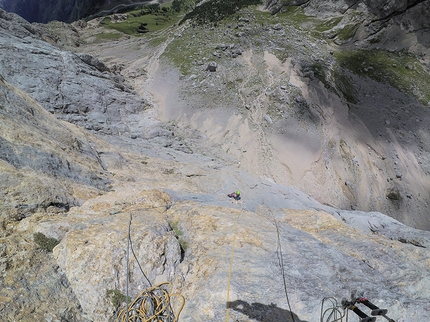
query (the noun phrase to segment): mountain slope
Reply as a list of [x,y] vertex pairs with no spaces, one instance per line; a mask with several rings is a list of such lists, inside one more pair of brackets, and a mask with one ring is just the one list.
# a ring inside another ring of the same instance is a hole
[[78,205],[83,201],[79,196],[89,193],[90,195],[108,189],[109,182],[108,175],[100,162],[97,152],[83,132],[68,124],[63,124],[45,110],[33,99],[24,92],[10,85],[0,75],[2,106],[0,114],[2,124],[1,133],[1,152],[0,156],[3,170],[1,186],[4,193],[4,199],[2,203],[2,220],[6,226],[10,219],[20,220],[34,212],[45,210],[50,207],[57,208],[62,211]]
[[[0,286],[5,291],[0,298],[0,315],[10,321],[61,320],[84,321],[113,321],[127,293],[133,298],[148,286],[168,281],[173,283],[173,291],[186,297],[180,321],[319,321],[323,297],[332,296],[339,301],[356,288],[398,321],[429,321],[430,232],[411,228],[379,212],[351,211],[351,206],[365,210],[379,208],[409,224],[425,226],[427,218],[422,209],[427,201],[427,115],[421,87],[411,93],[392,84],[376,80],[377,60],[358,71],[345,62],[363,61],[310,31],[322,22],[302,15],[300,10],[273,17],[258,7],[245,8],[215,24],[200,26],[189,22],[138,37],[121,36],[114,41],[100,41],[96,34],[112,34],[96,20],[74,26],[78,39],[65,37],[73,29],[32,25],[2,11],[0,23],[1,58],[9,63],[0,65],[0,94],[2,178],[14,178],[2,182],[0,194],[8,208],[1,208]],[[39,195],[38,183],[48,186],[46,196],[65,196],[67,203],[41,203],[21,216],[9,216],[12,209]],[[38,244],[37,231],[57,240],[52,254]],[[48,30],[51,40],[57,34],[69,51],[64,51],[44,41]],[[405,57],[382,52],[390,63],[403,64]],[[227,193],[240,189],[243,197],[239,202],[227,198]],[[422,67],[422,61],[410,56],[415,71]],[[129,237],[133,248],[128,257]],[[74,148],[78,139],[82,149]]]
[[[20,320],[24,321],[41,320],[53,315],[68,320],[81,321],[82,311],[65,274],[58,271],[58,266],[53,259],[35,247],[33,240],[33,227],[27,227],[23,230],[16,229],[18,225],[38,213],[50,214],[65,213],[72,207],[80,205],[86,200],[109,190],[110,176],[101,164],[95,146],[103,144],[75,126],[58,120],[43,108],[25,92],[11,85],[0,75],[0,221],[1,225],[0,236],[0,266],[2,273],[0,284],[3,291],[0,300],[0,313],[4,321]],[[56,233],[51,230],[44,230],[45,235],[56,238]],[[58,308],[58,315],[50,310],[49,306]]]
[[[153,88],[155,95],[164,99],[159,104],[165,120],[173,120],[203,130],[214,143],[220,144],[240,161],[241,166],[252,172],[267,176],[279,183],[295,185],[321,202],[343,208],[381,211],[411,226],[429,229],[429,218],[424,206],[429,200],[429,185],[427,153],[428,132],[427,93],[429,74],[424,60],[409,54],[394,55],[385,50],[355,51],[347,47],[335,48],[317,33],[308,35],[322,21],[303,17],[297,11],[273,17],[255,10],[219,23],[203,35],[204,26],[185,30],[171,42],[161,60],[167,67],[159,69]],[[204,70],[211,60],[217,63],[217,71],[213,73]],[[180,75],[171,73],[172,65],[179,67]],[[413,93],[408,88],[408,81],[415,83]],[[167,82],[171,86],[167,92],[161,85]],[[419,79],[425,81],[418,86]],[[183,56],[178,55],[178,47]]]
[[105,11],[105,14],[114,12],[128,7],[133,8],[140,4],[152,2],[150,0],[146,1],[129,0],[125,1],[121,0],[98,0],[82,1],[78,0],[68,1],[57,1],[45,0],[39,1],[17,0],[2,0],[0,3],[0,8],[10,12],[16,13],[28,21],[33,22],[46,23],[55,20],[69,23]]

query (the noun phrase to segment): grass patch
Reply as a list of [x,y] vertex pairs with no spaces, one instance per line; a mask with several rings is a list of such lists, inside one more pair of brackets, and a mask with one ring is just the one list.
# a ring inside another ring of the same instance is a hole
[[314,17],[305,15],[303,7],[297,6],[285,6],[280,12],[276,14],[276,17],[282,18],[289,21],[293,26],[302,28],[302,27],[306,29],[306,26],[309,26],[310,29],[313,29],[315,24],[320,21]]
[[184,18],[180,22],[180,24],[188,20],[191,20],[195,23],[199,25],[215,23],[224,19],[234,14],[243,8],[249,6],[261,4],[263,0],[237,0],[233,1],[229,0],[209,0],[196,7],[190,12],[186,14]]
[[273,49],[273,54],[282,62],[284,62],[293,55],[295,51],[294,46],[287,43],[282,47],[278,46],[278,47]]
[[166,42],[168,39],[168,35],[163,35],[157,34],[157,36],[153,37],[151,37],[149,41],[149,45],[153,47],[157,47],[162,44]]
[[178,224],[178,222],[168,222],[175,233],[177,239],[181,247],[181,256],[183,260],[183,258],[185,253],[188,247],[188,245],[185,239],[182,237],[183,233],[179,227]]
[[363,77],[367,77],[381,83],[386,83],[396,88],[400,91],[405,92],[412,95],[426,105],[430,100],[430,75],[414,55],[402,52],[393,53],[383,50],[358,50],[354,51],[341,51],[334,54],[337,59],[341,68],[350,70],[354,73]]
[[171,226],[174,231],[176,236],[179,237],[183,235],[183,232],[179,229],[178,224],[178,222],[169,222]]
[[[206,25],[202,26],[195,24],[193,28],[189,28],[182,33],[182,37],[176,37],[167,47],[162,55],[168,59],[180,70],[181,74],[186,76],[205,69],[210,61],[222,62],[228,50],[224,51],[215,46],[219,44],[235,44],[239,48],[245,50],[251,46],[255,48],[263,47],[266,43],[268,39],[262,39],[261,34],[267,26],[271,26],[271,15],[266,12],[259,12],[256,8],[251,6],[233,14],[221,21],[217,22],[215,26]],[[237,89],[238,82],[232,79],[227,79],[228,84],[233,89]],[[231,37],[244,30],[246,27],[246,36],[242,37]],[[213,55],[216,50],[221,54],[221,60]],[[279,44],[279,51],[285,54],[285,49]],[[241,18],[250,20],[245,22],[241,22]],[[243,25],[243,27],[235,28],[238,25]],[[228,33],[224,33],[227,29]]]
[[314,75],[320,82],[324,84],[324,86],[328,89],[332,88],[331,84],[329,83],[328,78],[326,73],[327,67],[321,62],[313,62],[312,64],[308,66],[304,66],[302,69],[303,72],[306,72],[306,70],[312,70],[312,71]]
[[351,25],[347,25],[342,29],[340,30],[337,36],[339,40],[347,40],[353,38],[360,24],[349,24]]
[[342,19],[342,17],[333,18],[324,20],[322,20],[314,16],[309,16],[305,14],[304,9],[300,6],[284,6],[280,12],[276,14],[276,17],[286,20],[291,25],[298,30],[302,29],[310,32],[313,38],[323,39],[327,38],[323,34],[323,33],[335,27]]
[[116,33],[98,33],[100,34],[96,34],[95,37],[96,38],[95,42],[96,42],[115,41],[122,37],[122,34]]
[[334,73],[334,80],[337,90],[341,92],[346,101],[353,104],[357,104],[358,102],[356,91],[353,85],[353,81],[351,79],[344,70],[340,69],[337,69]]
[[[212,36],[212,31],[208,30],[202,38],[201,33],[197,32],[195,38],[191,38],[186,32],[183,37],[175,37],[166,48],[163,54],[166,57],[176,66],[177,66],[183,75],[189,75],[197,65],[201,65],[201,69],[206,68],[208,61],[217,60],[213,56],[214,47],[209,45],[207,41],[207,38]],[[218,41],[222,41],[220,38]]]
[[[343,18],[342,16],[322,20],[314,16],[309,16],[305,14],[304,9],[300,6],[285,6],[280,12],[276,14],[277,17],[282,18],[289,21],[296,28],[310,31],[312,36],[318,38],[325,38],[323,35],[324,32],[331,30],[337,26],[341,22]],[[354,24],[350,24],[339,30],[337,35],[339,39],[344,40],[352,38],[355,34],[357,30],[361,23],[356,23]]]
[[173,0],[171,6],[172,10],[173,10],[177,12],[186,12],[190,11],[195,8],[196,4],[200,1],[198,0]]
[[315,25],[314,30],[321,33],[326,31],[330,30],[339,24],[343,17],[334,17],[336,18],[331,18],[320,22]]
[[174,11],[167,7],[161,7],[163,8],[147,10],[144,8],[128,12],[128,19],[121,22],[111,22],[110,17],[107,17],[100,23],[107,28],[113,29],[129,35],[136,35],[160,30],[174,25],[180,19],[180,13]]
[[43,250],[47,252],[52,252],[54,247],[58,245],[59,243],[59,241],[58,240],[54,238],[50,238],[46,236],[42,233],[38,232],[33,235],[34,240],[37,245]]
[[[106,291],[106,297],[110,299],[113,306],[118,309],[122,304],[123,303],[125,303],[127,298],[126,295],[122,294],[119,290],[115,289],[110,289]],[[130,300],[131,300],[130,296],[129,299]]]

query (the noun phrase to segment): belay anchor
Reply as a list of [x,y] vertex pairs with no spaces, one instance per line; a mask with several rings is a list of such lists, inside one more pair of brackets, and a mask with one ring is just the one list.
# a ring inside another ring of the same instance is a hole
[[[367,298],[363,297],[356,297],[352,294],[350,302],[345,299],[342,300],[342,306],[344,309],[348,309],[352,311],[360,317],[360,322],[375,322],[377,316],[382,316],[390,322],[396,322],[387,316],[388,310],[386,309],[382,309],[370,302]],[[362,304],[368,308],[371,309],[370,316],[369,316],[357,307],[356,304]]]

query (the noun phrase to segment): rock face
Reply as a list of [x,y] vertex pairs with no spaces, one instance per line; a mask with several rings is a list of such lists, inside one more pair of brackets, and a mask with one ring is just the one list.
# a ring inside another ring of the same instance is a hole
[[[341,212],[339,219],[325,212],[314,210],[268,209],[263,207],[254,212],[246,210],[246,203],[217,206],[204,205],[200,202],[174,201],[158,190],[137,191],[138,185],[134,185],[132,190],[123,189],[92,200],[79,209],[73,210],[65,217],[52,216],[41,221],[35,217],[23,221],[17,229],[23,229],[28,225],[40,231],[49,231],[63,241],[54,250],[54,255],[61,269],[66,275],[88,318],[93,321],[105,321],[115,310],[106,294],[107,290],[116,289],[126,294],[126,259],[128,222],[132,213],[131,236],[135,253],[145,274],[140,271],[136,259],[130,254],[130,281],[129,295],[133,298],[149,285],[147,278],[154,284],[165,281],[173,282],[175,289],[187,299],[180,317],[181,321],[218,321],[225,318],[248,321],[281,321],[293,315],[296,321],[314,321],[319,319],[321,299],[327,296],[347,297],[352,289],[360,289],[375,303],[390,310],[390,316],[402,320],[427,321],[429,309],[427,287],[430,278],[428,263],[429,233],[416,231],[377,213],[372,215]],[[287,305],[283,285],[284,276],[291,307]],[[174,222],[181,234],[179,242],[171,226]],[[82,222],[91,213],[92,222]],[[400,241],[393,239],[401,236],[407,238]],[[182,258],[180,242],[185,248]],[[205,200],[204,194],[194,200]],[[153,169],[152,160],[146,166]],[[223,202],[215,196],[212,201]],[[411,236],[416,243],[410,243]]]
[[129,0],[125,2],[120,0],[94,0],[84,1],[80,0],[66,1],[58,1],[44,0],[36,2],[21,0],[0,0],[0,8],[17,14],[31,22],[46,23],[53,21],[72,22],[91,16],[101,16],[127,8],[131,9],[143,3],[163,3],[163,0],[157,1],[147,1]]
[[[129,133],[131,124],[138,123],[135,116],[144,111],[147,104],[145,100],[138,97],[126,83],[121,75],[108,73],[108,68],[95,58],[85,54],[77,54],[62,51],[42,40],[32,36],[39,33],[28,31],[27,24],[19,25],[13,16],[2,11],[1,16],[1,42],[2,50],[0,56],[3,63],[0,68],[0,73],[10,83],[26,91],[49,111],[64,120],[78,125],[92,131],[108,134],[122,134]],[[44,69],[46,73],[40,73],[40,69]],[[19,61],[23,64],[17,65],[15,61]],[[11,28],[14,33],[10,33]],[[138,129],[138,124],[134,128]]]
[[[151,286],[150,282],[155,283],[173,279],[175,271],[181,260],[180,245],[168,221],[163,218],[159,209],[165,209],[170,201],[167,195],[160,192],[143,192],[138,196],[143,200],[149,201],[124,208],[121,212],[113,215],[108,210],[101,216],[95,212],[93,217],[98,223],[83,226],[79,218],[87,213],[74,214],[70,213],[67,219],[63,221],[56,220],[55,225],[61,225],[71,227],[63,239],[63,243],[55,249],[54,255],[59,265],[66,275],[75,294],[80,301],[83,310],[95,321],[106,321],[108,317],[113,316],[115,308],[105,293],[109,290],[119,290],[123,293],[126,288],[126,278],[129,276],[129,291],[134,297],[142,290]],[[131,236],[133,249],[129,249],[129,274],[126,269],[127,253],[127,230],[131,219],[129,214],[132,214]],[[47,229],[52,227],[45,223]],[[137,257],[133,258],[133,251]],[[154,207],[154,211],[148,210]]]
[[2,170],[2,179],[0,184],[2,193],[2,207],[1,219],[6,225],[9,220],[19,220],[38,211],[45,211],[50,208],[55,208],[60,211],[67,211],[70,207],[79,205],[83,201],[79,196],[78,190],[95,192],[101,190],[108,190],[109,177],[100,161],[97,151],[91,142],[82,131],[68,124],[62,123],[46,111],[33,99],[21,90],[7,83],[0,74],[0,94],[2,103],[0,113],[2,126],[0,130],[0,158]]
[[[17,224],[37,213],[45,215],[67,212],[71,207],[80,205],[86,199],[109,189],[110,178],[99,159],[95,144],[100,142],[75,126],[58,120],[43,108],[25,92],[9,84],[0,75],[0,221],[1,225],[0,236],[0,284],[3,292],[0,298],[0,314],[5,321],[29,321],[56,320],[83,321],[80,305],[71,288],[66,275],[58,270],[58,266],[52,256],[37,249],[32,239],[32,228],[13,234]],[[53,306],[57,307],[55,312],[48,308]]]
[[[105,1],[98,0],[84,1],[75,0],[73,1],[47,1],[31,2],[23,0],[16,1],[6,0],[2,0],[0,3],[0,7],[5,10],[18,14],[31,22],[35,22],[46,23],[53,20],[68,22],[75,21],[101,10],[102,6]],[[110,4],[112,1],[108,1]]]
[[[291,1],[287,2],[274,0],[266,0],[266,7],[273,12],[278,12],[287,6],[303,6],[306,13],[310,15],[325,18],[342,17],[342,21],[337,31],[329,31],[330,37],[336,37],[336,44],[343,44],[347,43],[365,47],[377,47],[382,45],[395,50],[406,50],[414,52],[418,54],[428,54],[428,50],[430,43],[430,38],[426,33],[429,27],[430,1],[426,0],[417,0],[411,1],[405,0],[389,1],[385,0],[377,1]],[[339,31],[345,28],[354,28],[355,30],[351,38],[347,41],[339,36]]]
[[[404,221],[423,227],[428,223],[424,204],[429,201],[427,146],[427,107],[407,93],[352,73],[342,79],[355,81],[355,103],[348,100],[334,82],[322,77],[324,63],[337,64],[325,41],[306,38],[307,32],[278,19],[263,27],[256,11],[249,8],[234,29],[220,22],[215,29],[178,27],[168,42],[154,48],[146,38],[137,43],[134,38],[93,46],[85,41],[78,41],[80,53],[64,51],[43,40],[48,31],[0,10],[0,40],[1,44],[0,95],[0,316],[7,321],[114,321],[128,294],[132,299],[149,286],[171,281],[174,292],[186,298],[179,321],[320,321],[321,299],[333,296],[338,302],[356,289],[380,307],[389,309],[389,316],[398,321],[426,322],[430,320],[430,232],[407,226],[379,212],[344,210],[350,206],[387,209]],[[227,50],[213,58],[214,45],[203,52],[209,38],[232,44],[229,48],[242,48],[235,58]],[[37,232],[58,242],[51,255],[34,237]],[[226,194],[241,189],[241,201],[229,200]],[[217,60],[216,72],[205,71],[209,58]],[[175,66],[171,55],[180,51],[183,65]],[[295,39],[293,51],[287,51],[284,40]],[[79,30],[80,38],[97,31],[91,28]],[[181,303],[174,298],[172,307],[177,314]],[[258,34],[262,47],[252,47]],[[281,61],[274,53],[292,55]],[[314,199],[294,186],[319,197]]]

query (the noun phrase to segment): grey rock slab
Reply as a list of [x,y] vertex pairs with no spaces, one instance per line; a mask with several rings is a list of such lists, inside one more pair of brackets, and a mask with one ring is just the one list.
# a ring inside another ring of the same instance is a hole
[[[122,134],[124,130],[123,124],[128,124],[128,115],[135,115],[144,111],[148,105],[147,101],[134,93],[121,75],[110,73],[108,68],[96,58],[86,54],[75,54],[71,52],[61,50],[31,33],[27,34],[22,29],[10,28],[10,26],[16,26],[15,20],[9,21],[4,15],[0,17],[0,45],[2,49],[0,56],[2,63],[0,67],[0,74],[9,82],[27,92],[46,109],[60,118],[97,132],[108,134]],[[104,122],[100,122],[100,116],[95,122],[91,122],[94,114],[104,114]],[[23,24],[25,30],[26,22],[19,22]],[[26,38],[20,38],[24,32]]]

